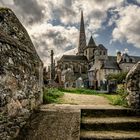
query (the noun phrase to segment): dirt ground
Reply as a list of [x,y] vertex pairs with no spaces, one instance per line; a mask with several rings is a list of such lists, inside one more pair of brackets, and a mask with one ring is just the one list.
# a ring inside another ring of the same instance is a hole
[[61,100],[62,100],[62,103],[65,104],[80,105],[110,105],[108,100],[105,98],[101,96],[93,95],[86,95],[82,94],[82,95],[79,94],[65,93]]

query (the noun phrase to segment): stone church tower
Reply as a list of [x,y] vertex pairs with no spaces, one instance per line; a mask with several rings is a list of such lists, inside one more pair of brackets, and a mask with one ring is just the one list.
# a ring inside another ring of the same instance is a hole
[[80,56],[84,55],[84,49],[86,46],[86,40],[85,29],[84,24],[83,11],[81,11],[81,18],[80,29],[79,42],[78,51],[77,55],[82,55]]

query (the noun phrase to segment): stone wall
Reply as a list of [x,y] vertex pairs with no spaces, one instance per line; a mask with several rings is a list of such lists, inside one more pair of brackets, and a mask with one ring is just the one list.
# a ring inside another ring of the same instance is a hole
[[40,110],[39,110],[33,114],[31,116],[30,120],[20,132],[20,133],[16,140],[79,140],[80,132],[80,127],[81,113],[80,109],[76,108],[75,110],[75,106],[63,105],[44,105],[40,107]]
[[130,106],[130,107],[138,109],[140,109],[140,60],[136,65],[135,64],[129,72],[126,78],[127,86],[128,95],[127,100],[128,98],[128,103]]
[[37,54],[35,49],[31,41],[27,32],[16,17],[13,12],[9,9],[4,8],[0,8],[0,139],[5,140],[16,137],[18,134],[20,129],[26,122],[33,110],[38,107],[38,105],[42,103],[42,90],[43,66],[42,62]]

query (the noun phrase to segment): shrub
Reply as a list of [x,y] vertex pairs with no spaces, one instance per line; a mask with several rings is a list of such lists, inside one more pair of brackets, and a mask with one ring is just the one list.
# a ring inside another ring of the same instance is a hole
[[122,73],[114,74],[110,74],[107,76],[107,80],[116,80],[118,84],[122,84],[124,81],[128,72],[120,72]]
[[55,88],[46,88],[44,89],[43,98],[43,102],[44,104],[53,103],[59,103],[59,98],[63,96],[64,94],[64,93]]

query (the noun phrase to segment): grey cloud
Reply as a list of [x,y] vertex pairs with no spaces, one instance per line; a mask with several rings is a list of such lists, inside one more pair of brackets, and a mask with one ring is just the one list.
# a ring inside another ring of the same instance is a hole
[[72,0],[64,0],[64,4],[69,7],[73,6],[72,5]]
[[20,15],[23,16],[24,20],[25,18],[27,22],[30,23],[37,22],[41,20],[41,18],[42,20],[44,16],[42,12],[42,9],[43,11],[44,7],[38,4],[36,0],[14,0],[15,5],[18,7],[18,12],[20,12]]
[[59,19],[65,17],[65,18],[71,15],[72,16],[74,17],[76,14],[74,11],[67,7],[63,5],[60,6],[62,7],[56,8],[53,10],[53,16],[52,14],[53,17],[61,22],[61,19]]
[[96,19],[96,18],[100,19],[104,17],[105,13],[102,11],[99,10],[97,11],[98,10],[91,12],[89,16],[90,17],[92,17]]

